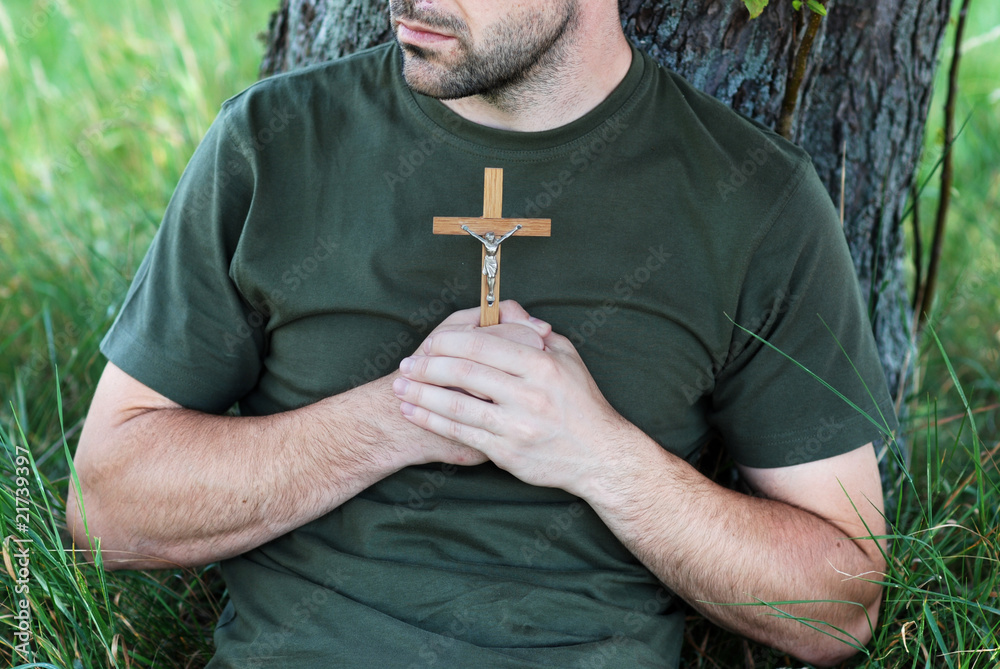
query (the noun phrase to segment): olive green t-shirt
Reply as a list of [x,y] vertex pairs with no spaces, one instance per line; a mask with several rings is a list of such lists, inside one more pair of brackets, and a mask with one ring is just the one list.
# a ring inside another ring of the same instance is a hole
[[[871,421],[804,370],[804,366],[890,430],[895,425],[865,310],[835,211],[804,152],[701,93],[636,51],[626,79],[585,117],[551,131],[520,133],[478,126],[404,87],[398,47],[387,44],[341,60],[264,80],[226,102],[186,170],[116,322],[101,346],[122,370],[185,407],[218,414],[237,404],[242,415],[268,415],[312,403],[390,373],[449,312],[479,304],[480,244],[468,237],[432,235],[432,217],[481,215],[484,167],[504,168],[504,217],[551,217],[552,238],[511,237],[503,245],[503,293],[571,339],[611,405],[665,448],[689,460],[715,435],[737,462],[754,467],[781,467],[843,454],[879,436]],[[610,532],[586,503],[561,490],[534,487],[489,464],[470,468],[434,465],[402,469],[316,521],[221,564],[231,600],[215,632],[217,653],[210,667],[662,667],[677,664],[684,616],[672,595]]]

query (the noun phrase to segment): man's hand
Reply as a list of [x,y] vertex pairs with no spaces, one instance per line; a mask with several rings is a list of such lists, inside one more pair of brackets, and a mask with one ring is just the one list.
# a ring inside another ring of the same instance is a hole
[[[545,347],[544,338],[551,334],[551,325],[531,317],[518,303],[511,301],[502,301],[500,305],[500,324],[486,328],[480,328],[480,311],[478,307],[454,312],[432,331],[418,349],[417,354],[429,350],[432,342],[439,339],[486,336],[492,341],[501,342],[507,345],[540,352]],[[465,466],[481,464],[490,458],[470,443],[439,432],[440,439],[433,437],[417,423],[401,421],[397,404],[393,401],[393,406],[386,413],[385,430],[410,450],[410,464],[421,464],[431,462],[443,462]],[[404,381],[399,373],[394,373],[380,380],[393,388]],[[474,390],[467,388],[460,389],[456,383],[453,388],[441,391],[453,394],[476,394]],[[479,394],[480,400],[467,395],[469,400],[482,403],[486,396]],[[385,397],[392,398],[388,391]]]
[[543,347],[532,345],[530,328],[523,320],[504,331],[500,325],[488,328],[443,328],[429,336],[413,356],[403,361],[393,388],[401,402],[400,412],[414,425],[482,452],[499,466],[528,484],[560,488],[581,496],[601,476],[611,470],[614,461],[624,457],[630,433],[639,432],[607,403],[570,340],[549,330],[542,339]]

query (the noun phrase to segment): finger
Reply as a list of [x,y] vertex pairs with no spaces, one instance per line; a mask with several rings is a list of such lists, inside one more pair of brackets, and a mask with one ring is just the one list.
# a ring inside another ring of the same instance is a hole
[[[400,398],[430,409],[441,409],[444,415],[457,419],[456,411],[460,408],[469,409],[491,405],[488,403],[509,403],[517,391],[511,386],[512,376],[502,371],[475,361],[451,357],[435,356],[418,356],[402,360],[400,365],[401,381],[411,381],[414,385],[409,395]],[[425,396],[433,398],[437,403],[446,400],[455,403],[455,407],[449,411],[437,404],[431,407],[418,399]],[[394,391],[407,388],[403,383],[394,384]],[[430,385],[438,389],[441,393],[431,390]]]
[[393,391],[397,398],[405,402],[424,409],[432,413],[456,422],[493,432],[500,422],[496,417],[499,408],[492,403],[474,398],[466,394],[445,388],[404,378],[397,378],[393,384]]
[[[541,362],[539,357],[545,354],[537,348],[504,338],[493,336],[484,329],[477,329],[466,332],[453,331],[436,333],[425,341],[422,352],[429,356],[438,356],[456,358],[475,362],[501,371],[514,376],[523,377]],[[401,371],[406,374],[401,363]]]
[[[495,408],[494,405],[480,402],[460,393],[456,393],[440,388],[397,378],[397,383],[393,385],[393,390],[401,400],[400,411],[407,420],[442,437],[479,450],[483,449],[494,435],[490,427],[499,427],[499,422],[490,416],[485,408]],[[481,407],[472,406],[476,401]]]
[[498,337],[525,345],[540,350],[544,349],[545,344],[542,336],[540,336],[536,330],[521,324],[500,324],[481,329],[482,333]]
[[483,430],[459,423],[433,413],[409,403],[403,402],[400,409],[404,418],[415,425],[444,438],[451,440],[479,451],[489,458],[487,451],[489,434]]
[[[451,314],[435,327],[432,334],[444,331],[469,331],[480,327],[480,310],[475,308],[456,311]],[[426,340],[417,348],[417,353],[422,354],[427,354],[426,345]]]
[[545,349],[558,353],[572,356],[579,357],[579,353],[573,343],[566,337],[557,333],[553,332],[543,338]]
[[536,330],[520,323],[503,323],[483,328],[478,326],[466,325],[439,326],[422,342],[414,355],[431,355],[431,343],[433,338],[447,332],[476,332],[525,345],[540,351],[545,348],[545,341]]
[[524,308],[516,300],[502,300],[499,304],[500,318],[501,322],[525,322],[529,320],[530,316]]
[[500,323],[518,323],[534,329],[540,336],[545,337],[552,331],[551,325],[540,319],[530,316],[526,310],[517,302],[513,300],[505,300],[500,302],[499,306],[500,312]]
[[438,327],[445,325],[469,325],[478,326],[480,322],[480,308],[475,307],[454,312],[444,319]]

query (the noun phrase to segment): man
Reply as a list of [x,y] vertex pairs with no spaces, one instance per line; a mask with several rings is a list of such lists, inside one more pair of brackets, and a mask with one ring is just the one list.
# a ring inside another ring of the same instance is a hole
[[[612,0],[531,0],[513,5],[482,0],[398,1],[391,8],[398,43],[259,83],[226,103],[185,173],[103,350],[108,359],[76,456],[89,531],[122,569],[220,563],[231,600],[216,628],[213,667],[657,667],[677,665],[683,622],[679,597],[719,624],[817,664],[833,664],[870,639],[880,601],[882,495],[871,440],[895,426],[849,256],[828,197],[802,151],[733,114],[629,47]],[[505,213],[552,217],[553,238],[505,241],[505,291],[519,300],[501,303],[501,325],[479,329],[477,308],[444,315],[446,305],[477,303],[479,256],[466,237],[433,237],[433,215],[476,212],[486,166],[505,167]],[[740,495],[710,482],[689,464],[712,434],[720,436],[756,495]],[[749,157],[762,166],[751,182],[720,195],[718,182]],[[83,515],[71,494],[69,520],[78,541],[84,542]],[[241,416],[220,415],[237,402]]]

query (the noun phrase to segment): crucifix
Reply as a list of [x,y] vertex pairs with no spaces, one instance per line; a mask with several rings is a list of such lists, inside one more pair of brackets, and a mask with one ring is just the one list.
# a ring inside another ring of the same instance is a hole
[[499,323],[500,243],[515,233],[521,236],[551,236],[551,219],[503,219],[502,211],[503,169],[486,167],[484,181],[484,204],[482,217],[474,218],[452,217],[433,217],[433,234],[470,235],[482,243],[481,300],[480,325],[484,327]]

